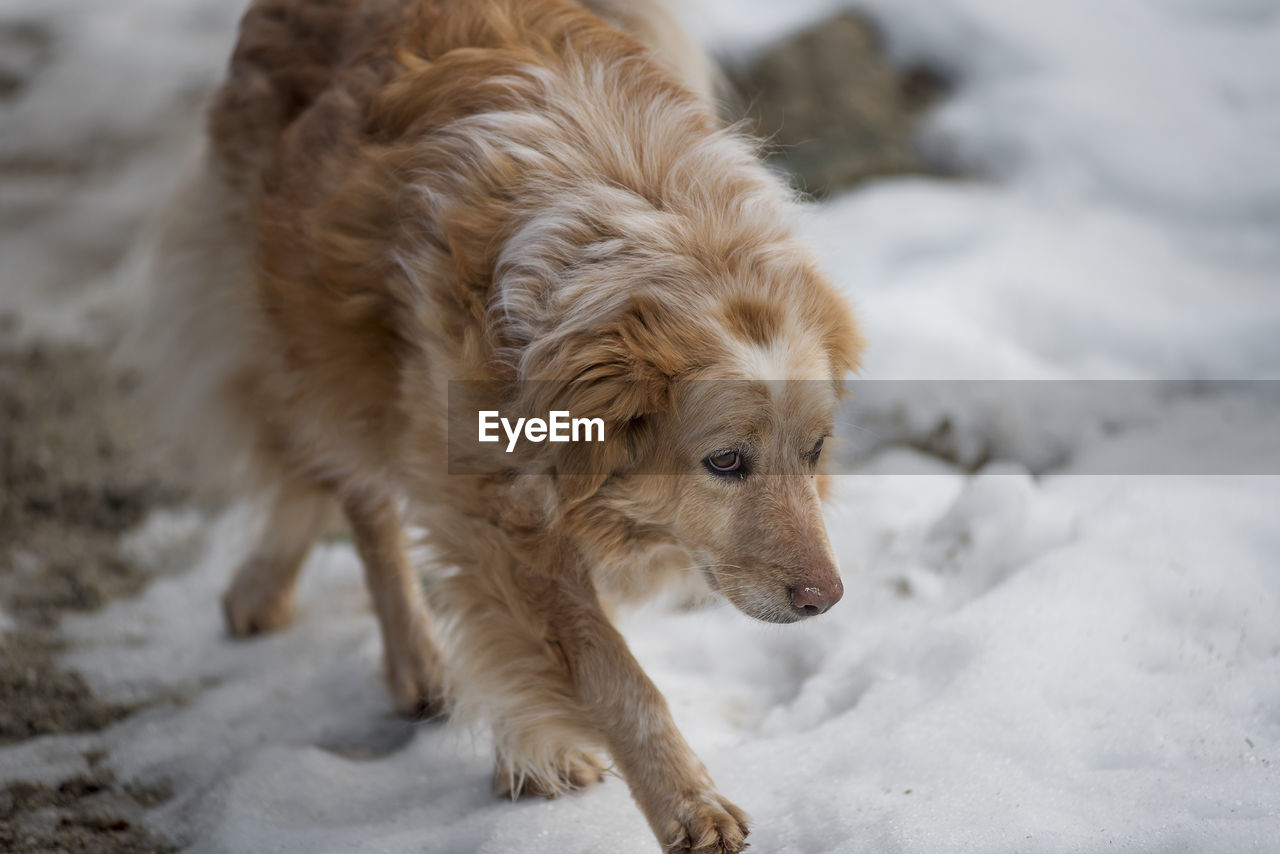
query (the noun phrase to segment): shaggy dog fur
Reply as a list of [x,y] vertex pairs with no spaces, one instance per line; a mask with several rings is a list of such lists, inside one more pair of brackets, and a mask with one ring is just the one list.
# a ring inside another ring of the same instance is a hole
[[[647,2],[547,0],[256,0],[245,16],[228,78],[210,110],[209,149],[166,213],[149,271],[156,288],[144,323],[159,422],[208,454],[204,477],[227,476],[266,503],[264,532],[223,598],[229,629],[238,636],[273,630],[286,622],[303,559],[337,507],[351,528],[382,630],[389,687],[401,711],[480,718],[494,729],[498,792],[555,794],[596,782],[612,762],[667,851],[736,852],[745,848],[746,816],[718,793],[601,604],[682,579],[708,584],[752,617],[783,623],[824,611],[840,597],[841,585],[820,514],[819,449],[860,346],[851,312],[791,233],[792,200],[741,139],[719,127],[709,104],[710,67],[663,11]],[[558,409],[605,418],[609,442],[529,446],[491,473],[449,474],[449,419],[499,404],[530,413]],[[432,574],[429,604],[406,554],[405,522],[425,527]],[[450,400],[449,380],[484,381],[468,387]]]

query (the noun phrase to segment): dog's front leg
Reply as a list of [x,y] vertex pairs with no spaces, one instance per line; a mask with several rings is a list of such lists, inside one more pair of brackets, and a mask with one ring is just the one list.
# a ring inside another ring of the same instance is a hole
[[[570,573],[537,573],[532,586],[541,589],[538,598],[547,610],[554,643],[559,646],[576,696],[594,730],[600,734],[665,851],[719,854],[744,850],[748,816],[717,792],[709,775],[675,725],[663,696],[634,659],[621,635],[609,621],[585,573],[580,568]],[[559,552],[560,568],[573,557],[562,548]]]

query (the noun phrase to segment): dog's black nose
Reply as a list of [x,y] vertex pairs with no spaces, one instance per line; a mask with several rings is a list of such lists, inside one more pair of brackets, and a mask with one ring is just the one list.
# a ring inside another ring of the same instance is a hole
[[838,579],[834,585],[825,589],[813,586],[798,586],[790,589],[790,597],[793,607],[801,617],[817,616],[826,612],[842,598],[843,592],[843,585]]

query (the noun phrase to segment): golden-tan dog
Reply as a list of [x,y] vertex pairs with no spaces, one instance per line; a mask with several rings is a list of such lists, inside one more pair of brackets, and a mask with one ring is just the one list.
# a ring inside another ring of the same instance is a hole
[[[719,793],[602,607],[602,598],[645,593],[675,578],[707,583],[752,617],[784,623],[827,610],[843,593],[820,513],[819,456],[843,381],[861,347],[851,311],[791,233],[792,200],[744,141],[719,126],[710,105],[711,68],[652,0],[256,0],[245,16],[228,78],[209,112],[209,150],[167,211],[150,264],[156,287],[144,328],[161,422],[209,455],[208,476],[225,475],[266,502],[264,534],[223,597],[228,626],[237,636],[273,630],[287,621],[299,568],[336,506],[349,522],[381,627],[389,687],[401,711],[478,717],[494,729],[498,792],[555,794],[595,782],[612,761],[666,851],[735,852],[745,848],[746,816]],[[523,412],[569,411],[602,418],[609,441],[523,445],[501,469],[449,474],[451,462],[480,459],[446,437],[480,409],[505,405]],[[404,521],[425,527],[434,575],[428,602],[407,556]]]

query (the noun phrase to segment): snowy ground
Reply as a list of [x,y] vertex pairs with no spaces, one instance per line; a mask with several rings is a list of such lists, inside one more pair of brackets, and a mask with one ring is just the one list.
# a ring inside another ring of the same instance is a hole
[[[842,482],[828,521],[846,576],[845,600],[825,618],[793,628],[757,625],[728,608],[680,613],[655,607],[625,616],[625,633],[723,790],[754,816],[753,850],[768,852],[1280,851],[1280,477],[1088,477],[1065,470],[1032,477],[1017,458],[971,474],[906,449],[893,449]],[[871,342],[867,378],[1280,378],[1280,4],[1262,0],[865,0],[898,59],[945,68],[959,82],[926,128],[925,142],[983,180],[888,179],[813,209],[809,228],[833,275],[857,301]],[[303,582],[299,620],[285,633],[244,645],[225,638],[215,598],[245,544],[242,512],[212,522],[190,512],[158,515],[129,541],[139,559],[169,543],[203,535],[207,546],[191,571],[162,577],[140,597],[62,624],[73,645],[68,657],[104,699],[151,703],[102,733],[39,738],[0,750],[0,779],[61,779],[96,749],[121,780],[168,781],[175,796],[148,816],[155,829],[202,852],[651,852],[656,846],[619,780],[556,802],[499,803],[488,792],[490,760],[482,735],[395,720],[377,677],[378,642],[351,547],[337,542],[317,551]],[[231,40],[234,0],[5,0],[0,20],[37,20],[52,33],[56,59],[4,47],[0,63],[47,63],[21,100],[0,105],[0,153],[45,149],[51,162],[81,162],[63,209],[41,197],[45,183],[6,200],[0,309],[19,313],[26,334],[85,335],[115,292],[103,286],[71,305],[38,279],[69,264],[64,245],[110,246],[162,190],[183,133],[169,118],[208,84]],[[747,51],[838,6],[834,3],[715,0],[693,24],[720,51]],[[1109,442],[1141,443],[1150,423],[1112,439],[1067,431],[1073,459],[1105,458]],[[961,431],[988,423],[952,412]],[[137,127],[151,127],[146,147],[130,142]]]

